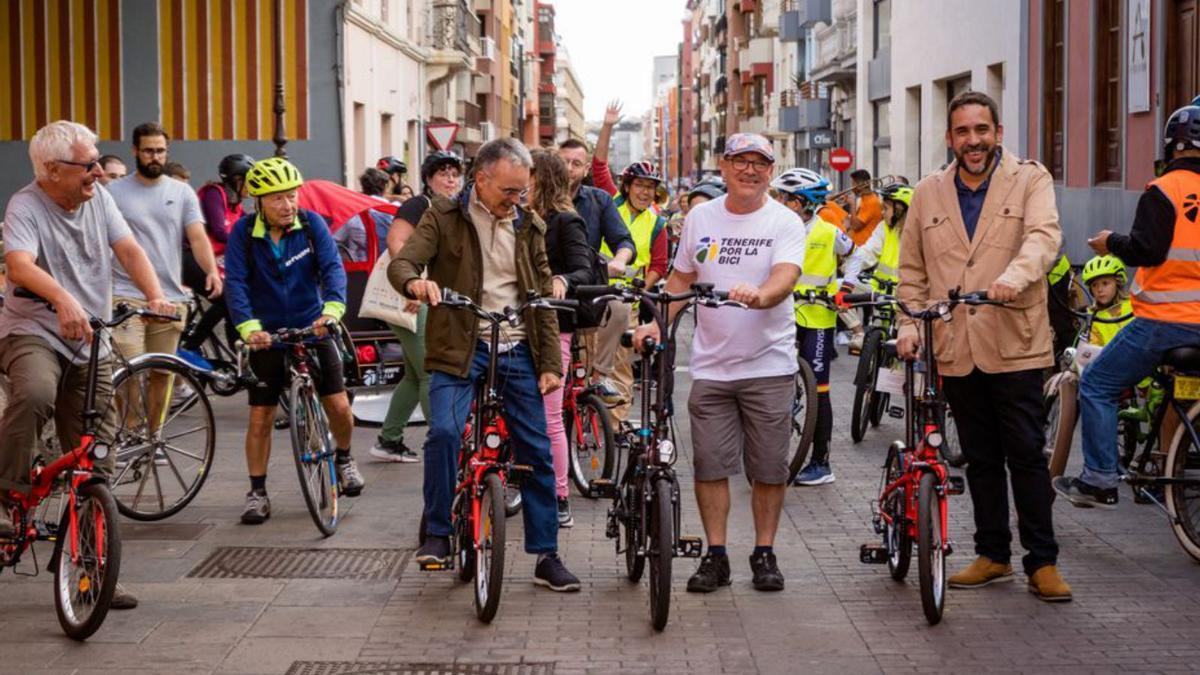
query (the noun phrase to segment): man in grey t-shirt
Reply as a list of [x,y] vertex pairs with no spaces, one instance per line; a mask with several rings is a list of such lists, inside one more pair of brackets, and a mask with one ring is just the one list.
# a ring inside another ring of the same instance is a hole
[[[150,122],[136,126],[132,134],[135,172],[109,184],[107,188],[130,229],[136,242],[143,248],[156,270],[159,283],[167,300],[178,304],[177,311],[182,317],[187,296],[181,282],[183,245],[186,239],[206,276],[206,292],[214,297],[220,295],[222,282],[210,242],[205,232],[204,219],[196,194],[187,184],[165,176],[163,170],[168,158],[169,136],[158,123]],[[145,353],[175,353],[184,326],[183,321],[167,323],[132,320],[115,329],[112,336],[116,347],[126,360]],[[144,307],[146,299],[120,263],[113,265],[113,302]],[[151,380],[151,400],[157,400],[155,382]],[[150,410],[150,419],[157,419],[156,411]]]
[[[173,313],[173,306],[165,299],[150,261],[135,241],[109,194],[96,183],[101,174],[95,136],[85,125],[60,120],[40,129],[30,142],[30,154],[36,179],[10,198],[4,220],[5,260],[8,268],[6,301],[0,313],[0,368],[10,381],[10,397],[0,424],[0,540],[11,537],[15,529],[4,502],[10,491],[26,492],[30,489],[29,475],[37,440],[46,419],[55,418],[59,440],[64,449],[76,446],[82,431],[82,408],[87,385],[87,346],[94,337],[88,315],[111,319],[111,267],[113,257],[125,267],[154,312]],[[97,408],[108,412],[102,421],[99,438],[113,438],[116,420],[108,401],[112,398],[112,365],[107,349],[102,350],[96,393]],[[114,598],[113,608],[130,607],[137,601],[122,592]],[[18,287],[44,298],[54,310],[38,301],[14,295]],[[114,453],[110,453],[105,471],[112,471]]]

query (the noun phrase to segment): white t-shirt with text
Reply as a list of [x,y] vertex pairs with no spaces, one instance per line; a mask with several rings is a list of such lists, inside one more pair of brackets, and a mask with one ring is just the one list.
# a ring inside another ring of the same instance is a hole
[[[685,273],[695,273],[699,283],[711,283],[717,291],[727,291],[739,282],[759,286],[766,282],[774,265],[791,264],[801,268],[805,251],[804,225],[800,217],[778,202],[768,199],[763,207],[750,214],[733,214],[725,208],[725,196],[695,207],[687,216],[673,268]],[[697,307],[697,325],[693,340],[691,372],[694,379],[725,381],[795,374],[797,367],[793,304],[789,297],[775,306],[765,309],[717,308]]]

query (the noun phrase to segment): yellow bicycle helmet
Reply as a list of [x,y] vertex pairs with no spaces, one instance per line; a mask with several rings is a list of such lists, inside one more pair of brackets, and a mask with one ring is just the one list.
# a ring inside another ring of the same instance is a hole
[[245,181],[249,196],[258,197],[290,190],[300,187],[303,183],[303,179],[297,168],[285,159],[277,157],[272,157],[255,162],[246,174]]
[[1116,276],[1119,285],[1124,286],[1127,281],[1126,267],[1116,256],[1110,255],[1092,257],[1085,265],[1082,272],[1082,279],[1085,284],[1089,284],[1097,278],[1105,276]]
[[912,187],[899,183],[892,183],[882,188],[880,192],[883,199],[895,201],[905,205],[907,207],[911,207],[911,201],[914,191]]

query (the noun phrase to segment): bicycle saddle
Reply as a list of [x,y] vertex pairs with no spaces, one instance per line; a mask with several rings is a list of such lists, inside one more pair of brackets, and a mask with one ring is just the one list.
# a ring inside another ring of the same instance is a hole
[[1176,369],[1182,371],[1200,371],[1200,347],[1194,346],[1187,346],[1185,347],[1178,347],[1170,350],[1165,353],[1162,360],[1162,364]]

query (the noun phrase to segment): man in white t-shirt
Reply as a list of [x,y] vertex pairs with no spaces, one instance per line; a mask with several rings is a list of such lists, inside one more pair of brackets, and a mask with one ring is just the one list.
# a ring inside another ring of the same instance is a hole
[[[709,547],[696,573],[688,581],[689,592],[710,592],[730,583],[730,568],[725,546],[730,499],[728,479],[741,471],[744,456],[747,473],[753,481],[752,506],[757,542],[750,560],[756,590],[781,591],[785,585],[772,548],[785,496],[797,358],[791,297],[804,257],[804,227],[798,216],[766,195],[775,158],[770,142],[758,134],[735,134],[728,139],[720,166],[729,193],[689,211],[666,291],[673,293],[685,292],[694,283],[709,283],[751,309],[698,307],[691,362],[693,384],[688,405],[691,422],[696,495]],[[635,345],[647,336],[659,339],[657,325],[640,326]]]

